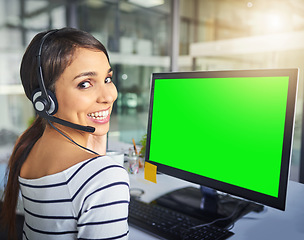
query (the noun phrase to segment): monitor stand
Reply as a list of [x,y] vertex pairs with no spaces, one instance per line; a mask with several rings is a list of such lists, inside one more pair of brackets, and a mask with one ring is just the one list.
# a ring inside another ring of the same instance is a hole
[[225,194],[219,194],[213,189],[201,186],[201,188],[188,187],[176,190],[172,192],[166,194],[160,197],[155,200],[157,204],[173,209],[186,214],[193,217],[200,219],[207,223],[213,222],[214,220],[222,218],[226,218],[225,220],[217,221],[214,225],[225,228],[230,226],[237,220],[248,213],[252,211],[259,212],[263,210],[263,206],[255,203],[233,197],[229,195]]

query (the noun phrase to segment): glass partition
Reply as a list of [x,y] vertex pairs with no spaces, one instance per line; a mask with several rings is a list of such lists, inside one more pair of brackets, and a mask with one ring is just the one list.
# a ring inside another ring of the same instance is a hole
[[[24,96],[19,77],[20,61],[25,48],[36,33],[45,29],[69,26],[80,28],[91,33],[103,43],[109,51],[112,68],[114,69],[114,80],[119,92],[112,118],[109,139],[131,143],[133,137],[137,144],[146,132],[147,124],[150,80],[151,72],[166,72],[170,70],[171,43],[171,9],[173,3],[179,2],[179,54],[178,63],[179,71],[206,70],[300,67],[300,80],[291,176],[294,181],[298,179],[303,93],[303,76],[302,72],[304,63],[303,55],[304,47],[304,17],[300,9],[304,9],[304,0],[271,1],[257,0],[252,1],[202,0],[160,0],[156,1],[114,0],[0,0],[0,6],[0,71],[0,101],[1,105],[0,138],[6,139],[5,134],[18,135],[26,129],[34,114],[31,104]],[[254,49],[251,44],[257,41],[262,41]]]

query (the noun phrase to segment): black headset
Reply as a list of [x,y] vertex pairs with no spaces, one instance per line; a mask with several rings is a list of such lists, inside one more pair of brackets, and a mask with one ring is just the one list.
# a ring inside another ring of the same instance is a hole
[[58,110],[58,103],[55,94],[51,91],[46,89],[44,82],[42,65],[41,60],[42,51],[43,45],[48,36],[60,30],[52,30],[48,32],[42,37],[39,48],[37,56],[37,72],[38,76],[37,77],[39,85],[39,88],[33,91],[32,96],[32,102],[35,110],[38,115],[48,120],[68,127],[87,132],[91,133],[95,131],[95,127],[87,126],[80,125],[73,123],[67,121],[53,116]]

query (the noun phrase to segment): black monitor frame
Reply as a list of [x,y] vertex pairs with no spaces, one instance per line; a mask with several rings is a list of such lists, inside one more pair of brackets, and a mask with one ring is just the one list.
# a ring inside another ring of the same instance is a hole
[[[146,161],[151,163],[157,166],[157,171],[194,183],[209,187],[217,190],[253,201],[275,208],[285,211],[286,195],[289,176],[289,170],[292,146],[294,124],[295,106],[297,93],[298,77],[298,69],[260,69],[258,70],[242,70],[220,71],[208,71],[186,72],[154,73],[152,75],[150,102],[147,137],[146,155],[145,156]],[[149,158],[150,144],[151,130],[153,125],[152,120],[154,89],[155,80],[159,79],[190,78],[217,78],[221,77],[225,78],[230,77],[269,77],[282,76],[289,76],[287,103],[284,134],[280,176],[279,185],[279,191],[278,198],[250,190],[223,182],[188,172],[152,161]]]

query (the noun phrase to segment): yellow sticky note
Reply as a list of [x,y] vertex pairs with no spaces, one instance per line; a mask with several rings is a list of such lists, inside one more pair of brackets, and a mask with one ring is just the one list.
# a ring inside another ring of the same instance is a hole
[[147,162],[145,162],[144,177],[145,179],[154,183],[157,183],[156,179],[157,167],[157,166]]

